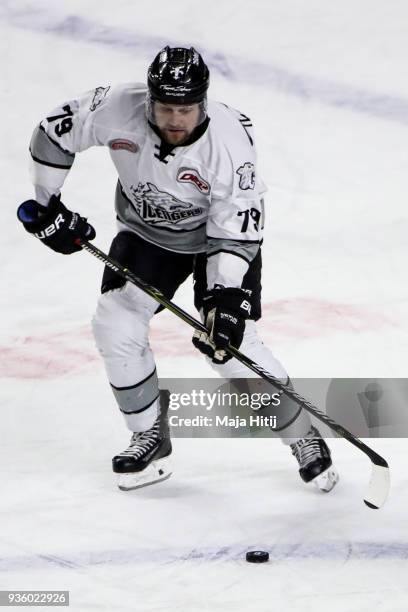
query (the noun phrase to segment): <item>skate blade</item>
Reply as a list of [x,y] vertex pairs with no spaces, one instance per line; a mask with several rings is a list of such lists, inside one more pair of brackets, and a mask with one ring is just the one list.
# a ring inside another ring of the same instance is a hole
[[330,492],[339,481],[339,475],[336,469],[332,466],[326,470],[313,479],[313,483],[320,491],[325,492]]
[[154,461],[141,472],[129,473],[120,474],[118,480],[118,488],[123,491],[128,491],[133,490],[154,484],[168,479],[172,473],[171,465],[168,457],[167,457]]

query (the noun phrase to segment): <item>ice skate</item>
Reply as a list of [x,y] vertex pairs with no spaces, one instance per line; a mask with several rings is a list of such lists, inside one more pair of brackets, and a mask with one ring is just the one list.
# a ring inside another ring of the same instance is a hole
[[172,450],[167,414],[169,399],[169,391],[160,391],[160,413],[152,427],[144,432],[135,432],[132,436],[129,447],[124,451],[112,459],[113,471],[119,475],[118,482],[119,489],[126,491],[144,487],[164,480],[170,477],[171,473],[170,457]]
[[299,465],[299,473],[303,481],[307,483],[312,482],[320,491],[327,492],[331,491],[338,481],[339,477],[337,470],[332,464],[331,454],[326,442],[322,439],[318,430],[312,426],[307,436],[290,445],[292,450],[292,454],[296,457]]

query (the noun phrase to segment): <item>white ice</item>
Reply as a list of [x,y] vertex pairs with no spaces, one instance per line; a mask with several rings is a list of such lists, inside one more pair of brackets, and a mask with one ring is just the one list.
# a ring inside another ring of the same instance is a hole
[[[2,0],[0,6],[2,226],[0,231],[2,280],[0,345],[1,407],[0,589],[70,589],[72,609],[80,611],[302,611],[309,610],[398,612],[407,609],[407,488],[405,439],[371,439],[367,442],[388,459],[393,473],[390,499],[380,511],[369,510],[361,503],[370,474],[369,460],[342,439],[330,441],[342,481],[331,494],[321,495],[301,483],[292,456],[278,440],[174,440],[174,476],[163,484],[126,494],[115,489],[109,458],[128,444],[128,435],[114,402],[91,337],[89,324],[99,289],[101,264],[85,253],[66,258],[55,254],[24,234],[15,217],[17,204],[33,195],[28,173],[28,142],[35,124],[58,103],[94,86],[145,78],[147,63],[164,43],[195,44],[208,59],[212,70],[211,95],[249,114],[255,123],[260,169],[269,188],[264,252],[262,336],[294,377],[405,377],[408,345],[407,302],[408,83],[406,77],[408,7],[405,2],[299,0],[244,2],[240,0],[136,3],[129,0],[101,1]],[[112,202],[116,176],[106,151],[93,149],[78,156],[63,192],[66,204],[88,216],[97,227],[96,245],[107,251],[115,230]],[[165,312],[154,320],[152,338],[160,377],[211,375],[211,371],[191,346],[189,329]],[[270,551],[270,563],[254,567],[243,560],[245,551],[254,547]],[[174,300],[193,314],[190,282],[179,290]]]

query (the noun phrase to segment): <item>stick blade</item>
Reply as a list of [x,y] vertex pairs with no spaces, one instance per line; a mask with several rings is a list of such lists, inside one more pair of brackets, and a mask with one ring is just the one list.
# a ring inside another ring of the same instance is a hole
[[390,488],[390,471],[388,465],[378,465],[374,463],[372,465],[372,472],[367,495],[366,495],[364,502],[370,509],[378,509],[386,502]]

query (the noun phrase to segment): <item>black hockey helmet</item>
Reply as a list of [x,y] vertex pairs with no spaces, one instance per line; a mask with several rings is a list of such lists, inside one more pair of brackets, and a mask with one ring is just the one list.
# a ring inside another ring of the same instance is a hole
[[166,45],[158,54],[148,69],[148,87],[151,100],[171,104],[193,104],[205,100],[209,82],[209,70],[200,54],[193,47],[189,49],[180,47],[172,48]]

